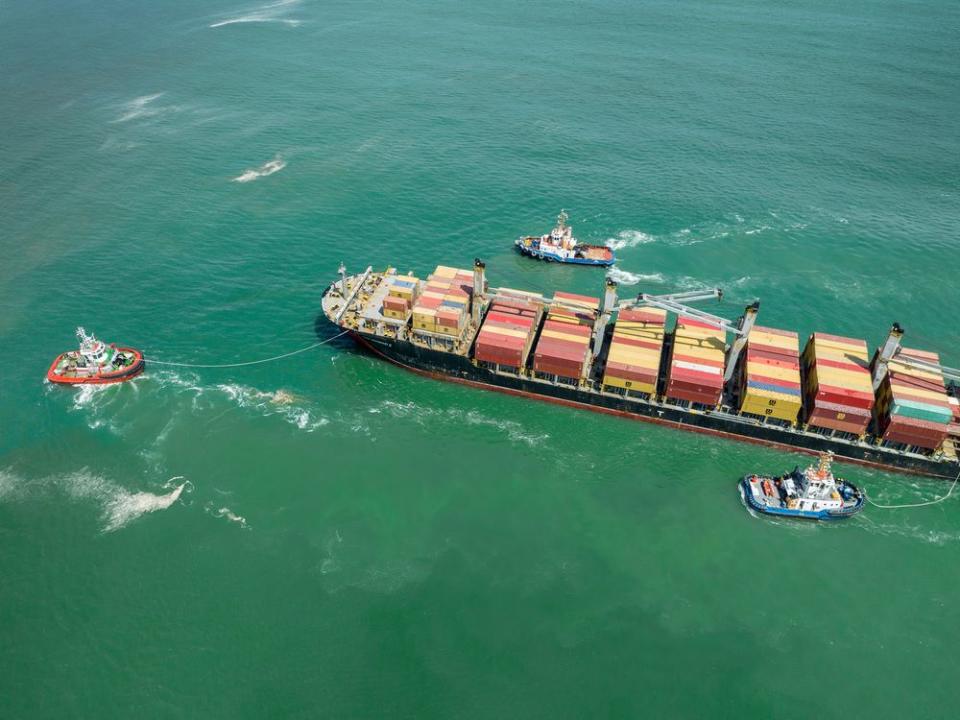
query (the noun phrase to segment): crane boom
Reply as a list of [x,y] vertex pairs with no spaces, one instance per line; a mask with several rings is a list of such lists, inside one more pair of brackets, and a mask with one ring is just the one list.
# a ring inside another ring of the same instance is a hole
[[893,362],[901,364],[921,370],[925,370],[942,374],[943,377],[951,380],[960,381],[960,369],[948,367],[903,354],[902,348],[898,353],[894,355]]
[[745,338],[749,333],[750,327],[744,327],[744,322],[734,321],[688,306],[687,303],[713,299],[721,300],[724,292],[718,288],[708,290],[694,291],[663,295],[653,295],[642,292],[635,300],[622,303],[615,309],[620,310],[643,306],[656,307],[679,315],[683,315],[697,319],[712,325],[720,329]]

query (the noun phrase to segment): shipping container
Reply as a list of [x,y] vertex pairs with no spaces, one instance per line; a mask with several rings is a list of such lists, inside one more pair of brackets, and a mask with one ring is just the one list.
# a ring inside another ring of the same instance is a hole
[[[801,357],[806,374],[804,389],[807,407],[807,424],[812,426],[856,434],[861,434],[866,430],[874,403],[874,396],[865,341],[817,332],[811,335]],[[844,417],[837,419],[838,413]]]
[[[930,449],[936,449],[950,433],[950,425],[954,420],[954,408],[946,391],[942,373],[935,370],[914,368],[895,359],[888,363],[887,372],[877,391],[877,399],[874,411],[877,432],[884,441],[899,443]],[[916,358],[939,366],[939,358],[937,354],[919,350],[903,348],[897,357]]]
[[502,300],[498,299],[491,303],[484,319],[474,347],[474,357],[479,361],[503,366],[517,370],[525,366],[538,316],[539,308],[523,301]]
[[740,412],[766,419],[771,418],[791,425],[796,422],[802,409],[802,391],[799,352],[799,338],[795,332],[757,326],[751,330],[739,372],[739,384]]
[[533,368],[536,373],[577,382],[585,375],[590,355],[590,344],[596,310],[599,306],[599,299],[558,291],[553,298],[564,303],[562,307],[552,303],[550,307],[534,352]]
[[709,406],[718,405],[722,397],[725,348],[725,336],[722,330],[701,321],[681,315],[677,319],[667,382],[664,394],[669,399]]

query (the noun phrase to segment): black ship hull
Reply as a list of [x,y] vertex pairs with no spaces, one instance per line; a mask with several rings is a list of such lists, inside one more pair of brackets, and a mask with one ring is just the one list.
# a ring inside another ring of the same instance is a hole
[[501,392],[658,424],[680,429],[789,450],[815,454],[826,451],[833,452],[838,460],[894,471],[905,472],[952,480],[960,470],[958,463],[942,459],[929,458],[880,447],[863,442],[853,442],[779,426],[762,424],[739,416],[721,412],[701,412],[663,403],[603,393],[496,372],[476,365],[467,357],[425,347],[406,341],[351,330],[350,334],[357,343],[375,355],[421,375]]

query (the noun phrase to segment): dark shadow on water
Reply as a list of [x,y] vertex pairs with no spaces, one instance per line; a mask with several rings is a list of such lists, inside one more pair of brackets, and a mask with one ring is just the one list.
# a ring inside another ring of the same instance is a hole
[[314,321],[314,333],[319,341],[333,340],[327,343],[328,347],[346,350],[356,350],[356,344],[346,335],[339,335],[343,331],[337,326],[330,322],[325,315],[321,312],[316,317]]

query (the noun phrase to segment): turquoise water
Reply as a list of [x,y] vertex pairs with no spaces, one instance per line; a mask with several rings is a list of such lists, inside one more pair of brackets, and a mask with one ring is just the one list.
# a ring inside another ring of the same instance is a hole
[[[838,527],[769,522],[749,517],[734,491],[738,474],[791,468],[800,457],[420,379],[366,357],[341,340],[278,363],[224,370],[154,367],[133,383],[90,391],[49,387],[41,379],[52,357],[71,346],[76,324],[162,359],[198,363],[240,362],[294,350],[333,334],[318,318],[320,295],[342,259],[351,270],[391,263],[419,273],[484,258],[493,285],[598,294],[602,271],[539,265],[511,252],[514,236],[547,231],[562,206],[582,240],[616,244],[623,292],[662,292],[720,285],[728,297],[716,310],[730,317],[759,296],[763,324],[880,340],[895,319],[907,328],[907,341],[960,366],[954,305],[960,211],[960,5],[944,2],[481,2],[69,2],[13,0],[0,7],[0,251],[0,337],[6,354],[0,387],[0,694],[3,718],[329,717],[950,717],[960,696],[951,676],[960,623],[956,599],[960,518],[955,500],[913,511],[873,509]],[[941,483],[845,467],[881,503],[917,502],[945,492]]]

